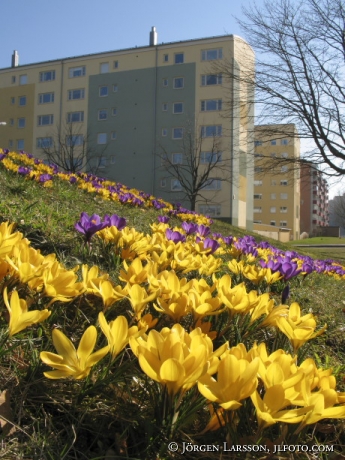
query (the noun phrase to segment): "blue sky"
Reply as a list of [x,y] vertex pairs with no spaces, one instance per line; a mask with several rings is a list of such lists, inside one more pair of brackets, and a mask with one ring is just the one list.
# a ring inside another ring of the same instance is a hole
[[[248,7],[251,2],[247,0],[217,0],[214,4],[208,0],[175,0],[171,1],[153,0],[98,0],[0,0],[0,68],[10,67],[13,50],[18,50],[20,65],[86,54],[148,45],[151,27],[156,26],[158,34],[158,43],[169,42],[221,35],[232,34],[243,36],[235,18],[243,18],[242,6]],[[343,187],[339,184],[331,186],[331,196]],[[255,2],[259,7],[265,0],[256,0]]]
[[13,50],[18,50],[19,54],[20,64],[24,64],[85,54],[148,45],[150,28],[156,25],[159,43],[228,34],[242,35],[233,15],[241,17],[241,4],[249,4],[244,0],[219,0],[214,4],[208,0],[177,0],[165,2],[161,0],[99,0],[0,0],[0,15],[1,19],[0,36],[0,68],[10,67]]

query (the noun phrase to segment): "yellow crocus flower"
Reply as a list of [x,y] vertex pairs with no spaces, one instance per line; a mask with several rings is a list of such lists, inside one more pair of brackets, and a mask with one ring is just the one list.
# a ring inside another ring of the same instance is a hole
[[44,372],[45,377],[52,379],[58,379],[71,377],[78,380],[82,379],[88,376],[91,370],[91,367],[101,360],[109,352],[109,346],[104,347],[96,352],[92,353],[96,344],[97,332],[95,326],[90,326],[85,331],[81,339],[77,351],[72,343],[59,329],[54,329],[52,333],[53,342],[54,346],[58,353],[44,352],[40,353],[41,361],[57,370]]
[[109,350],[111,354],[113,359],[121,352],[128,343],[130,337],[138,334],[138,326],[133,326],[129,328],[127,320],[124,316],[118,316],[115,320],[108,323],[107,322],[103,313],[104,312],[100,312],[98,318],[99,323],[102,331],[108,340]]
[[251,363],[244,359],[238,359],[236,355],[231,354],[227,354],[220,361],[217,372],[217,380],[207,374],[200,378],[198,384],[198,388],[201,394],[207,399],[217,403],[226,410],[235,410],[241,406],[241,400],[245,399],[250,396],[256,390],[257,384],[257,373],[259,365],[259,358],[255,358]]
[[10,302],[8,301],[7,287],[5,287],[3,295],[4,301],[10,315],[9,329],[9,333],[10,337],[32,325],[43,321],[50,316],[51,312],[46,309],[42,310],[38,310],[28,311],[27,303],[24,299],[20,299],[17,291],[12,291]]
[[165,386],[168,392],[172,396],[180,392],[184,392],[194,386],[199,378],[207,372],[208,366],[209,350],[206,337],[201,334],[197,334],[190,336],[179,324],[175,324],[171,329],[165,328],[160,332],[152,329],[147,336],[136,338],[131,337],[129,341],[132,349],[138,357],[141,368],[149,377]]

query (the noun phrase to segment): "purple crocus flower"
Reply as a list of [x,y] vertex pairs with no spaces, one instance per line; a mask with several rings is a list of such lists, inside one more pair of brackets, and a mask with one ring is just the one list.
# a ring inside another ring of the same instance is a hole
[[210,233],[210,228],[204,225],[198,225],[197,228],[197,232],[198,232],[200,236],[205,237],[209,235]]
[[0,161],[1,161],[7,156],[5,154],[0,154]]
[[194,234],[197,229],[197,224],[193,223],[183,222],[181,226],[186,233],[188,235],[192,234],[193,232]]
[[220,246],[220,244],[215,240],[208,238],[207,238],[203,241],[204,249],[211,249],[211,254],[215,252]]
[[79,220],[74,226],[76,230],[85,235],[86,242],[89,243],[92,237],[97,231],[101,230],[107,226],[106,222],[102,222],[100,216],[96,214],[94,214],[90,217],[86,212],[82,212]]
[[21,165],[18,169],[18,173],[22,175],[26,175],[30,173],[31,170],[29,168],[22,166]]
[[53,176],[49,174],[41,174],[39,178],[39,182],[45,183],[46,182],[50,180],[52,180]]
[[233,241],[233,237],[231,236],[226,236],[228,237],[224,237],[222,238],[225,244],[227,245],[231,245]]
[[290,294],[290,288],[288,284],[287,284],[283,290],[282,293],[282,298],[281,303],[284,304],[285,304]]
[[74,183],[77,181],[77,178],[73,176],[70,176],[69,181],[69,182],[73,184]]
[[118,230],[122,230],[127,224],[126,219],[117,215],[118,214],[113,214],[112,216],[106,215],[105,214],[104,222],[108,227],[115,226]]
[[161,223],[168,223],[170,219],[168,216],[158,216],[158,221]]
[[283,275],[284,279],[284,280],[288,280],[293,277],[298,275],[302,270],[298,268],[298,267],[297,263],[288,260],[283,263],[282,264],[279,270],[282,275]]
[[186,241],[186,236],[177,231],[174,231],[169,228],[166,231],[166,237],[167,239],[172,241],[175,243],[182,242]]

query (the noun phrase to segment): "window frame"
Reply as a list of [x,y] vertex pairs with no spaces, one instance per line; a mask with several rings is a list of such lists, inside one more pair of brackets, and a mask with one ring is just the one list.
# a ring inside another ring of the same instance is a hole
[[[184,112],[184,103],[182,102],[174,102],[172,108],[172,113],[175,114],[183,114]],[[176,111],[175,107],[180,106],[181,110],[180,111]]]
[[[109,90],[108,85],[102,85],[100,86],[99,87],[99,97],[108,97],[109,93]],[[106,94],[105,95],[105,91],[103,90],[106,90]],[[104,91],[104,94],[101,93],[103,93]]]
[[177,52],[179,53],[174,53],[174,64],[183,64],[184,62],[184,52]]
[[[103,133],[97,133],[97,145],[103,145],[107,144],[107,133],[101,132]],[[104,137],[101,137],[102,136]]]
[[[39,102],[38,102],[41,106],[41,104],[45,104],[54,103],[54,101],[55,97],[54,92],[48,92],[46,93],[39,93]],[[49,101],[44,101],[44,96],[48,96],[47,95],[51,96]]]
[[[108,118],[108,109],[100,109],[99,108],[97,117],[98,121],[106,121]],[[103,115],[103,116],[100,115],[104,114]]]
[[[184,89],[184,77],[173,77],[173,89],[180,90],[180,89]],[[176,81],[177,82],[179,81],[183,82],[182,83],[181,87],[180,85],[176,85]]]
[[[209,48],[211,49],[206,49],[201,51],[201,61],[211,61],[218,60],[223,58],[223,49],[221,48]],[[209,52],[216,52],[216,57],[209,57],[208,58],[207,53],[211,53]]]
[[[43,115],[39,115],[38,118],[37,126],[49,126],[54,124],[54,115],[52,114],[47,114]],[[43,120],[47,117],[49,117],[49,123],[43,123]]]
[[[86,66],[75,66],[77,67],[73,67],[69,68],[69,78],[77,78],[82,77],[86,75]],[[79,72],[80,72],[80,74],[76,73]]]
[[[67,123],[80,123],[84,122],[84,111],[74,111],[72,112],[68,112],[67,115]],[[75,118],[77,119],[72,119]]]
[[[85,89],[83,88],[78,88],[74,89],[68,90],[68,100],[83,100],[85,97]],[[76,92],[80,92],[80,97],[76,97],[74,96],[79,93]]]
[[[39,72],[39,82],[46,82],[55,81],[56,74],[55,70],[46,70],[48,71],[43,71]],[[50,76],[50,78],[46,78],[49,76]]]

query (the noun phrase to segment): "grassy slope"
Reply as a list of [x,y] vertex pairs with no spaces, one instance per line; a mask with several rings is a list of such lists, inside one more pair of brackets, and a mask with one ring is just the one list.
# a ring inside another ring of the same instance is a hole
[[[56,182],[53,189],[46,189],[33,181],[29,181],[22,177],[6,171],[0,168],[0,221],[8,220],[17,222],[19,229],[31,240],[33,245],[44,253],[56,252],[61,261],[68,266],[73,266],[79,263],[75,250],[76,242],[79,237],[74,229],[74,224],[79,218],[81,212],[97,213],[103,216],[107,213],[115,213],[127,218],[129,226],[134,226],[137,230],[145,232],[149,231],[149,224],[156,221],[160,212],[153,209],[146,210],[103,200],[79,189],[74,185],[63,182]],[[339,391],[344,389],[345,355],[344,315],[345,305],[344,282],[322,275],[313,274],[304,280],[299,279],[292,283],[291,290],[291,301],[298,301],[305,311],[312,310],[317,317],[320,325],[328,324],[327,333],[312,342],[307,354],[315,358],[319,366],[335,367]],[[220,232],[224,235],[242,236],[249,233],[225,223],[215,221],[212,227],[213,232]],[[290,249],[291,245],[285,245],[270,241],[283,249]],[[343,422],[339,421],[336,432],[343,430]],[[179,224],[177,219],[174,223]]]

